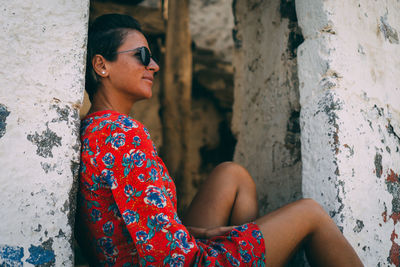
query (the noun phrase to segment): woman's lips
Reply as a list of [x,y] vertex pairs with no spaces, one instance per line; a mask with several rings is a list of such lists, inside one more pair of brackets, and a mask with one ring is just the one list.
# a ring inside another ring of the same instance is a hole
[[153,82],[153,77],[143,77],[143,79]]
[[143,80],[147,81],[153,84],[153,77],[143,77]]

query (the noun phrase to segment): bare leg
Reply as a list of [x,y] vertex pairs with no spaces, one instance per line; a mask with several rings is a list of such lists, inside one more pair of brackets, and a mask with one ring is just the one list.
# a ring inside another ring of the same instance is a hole
[[267,266],[282,266],[286,263],[301,244],[304,244],[309,262],[313,266],[349,266],[353,267],[358,266],[363,266],[355,251],[344,237],[330,217],[322,208],[319,204],[310,199],[303,199],[285,206],[256,220],[264,236],[266,248],[266,262]]
[[[283,266],[301,245],[305,246],[308,259],[312,266],[350,266],[354,267],[363,265],[353,249],[329,216],[318,203],[310,199],[303,199],[287,205],[256,220],[263,234],[266,247],[266,266]],[[185,225],[209,228],[230,225],[240,225],[254,220],[258,214],[256,190],[254,182],[248,172],[238,164],[232,163],[223,163],[215,168],[203,185],[189,207],[184,219]]]
[[202,186],[189,207],[183,219],[186,225],[200,227],[208,228],[220,226],[235,225],[239,225],[253,221],[258,217],[257,195],[254,181],[246,169],[235,163],[231,162],[225,162],[216,167]]

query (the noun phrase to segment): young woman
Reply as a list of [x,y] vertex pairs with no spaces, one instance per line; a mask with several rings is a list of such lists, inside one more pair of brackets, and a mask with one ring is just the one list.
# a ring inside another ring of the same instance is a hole
[[109,14],[98,18],[91,26],[89,30],[86,88],[92,103],[89,113],[82,122],[81,134],[82,150],[77,219],[77,239],[92,266],[283,266],[300,246],[304,244],[311,266],[363,266],[358,257],[331,219],[315,201],[308,199],[297,201],[258,219],[257,199],[255,185],[249,173],[242,166],[231,162],[223,163],[216,167],[197,194],[188,210],[182,223],[176,212],[177,207],[175,185],[157,151],[146,128],[128,115],[134,102],[152,97],[153,78],[159,67],[152,58],[145,38],[137,21],[126,15]]

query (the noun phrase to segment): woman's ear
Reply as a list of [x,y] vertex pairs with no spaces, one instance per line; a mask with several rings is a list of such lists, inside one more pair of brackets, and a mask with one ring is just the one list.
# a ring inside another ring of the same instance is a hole
[[104,57],[101,55],[97,54],[93,57],[92,62],[93,69],[96,73],[96,74],[103,78],[108,76],[108,72],[106,66],[106,61]]

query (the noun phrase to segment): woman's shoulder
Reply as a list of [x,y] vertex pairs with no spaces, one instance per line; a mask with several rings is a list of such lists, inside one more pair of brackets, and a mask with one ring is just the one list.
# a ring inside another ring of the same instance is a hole
[[144,125],[138,121],[127,115],[112,111],[102,111],[93,113],[92,113],[84,118],[81,125],[81,141],[86,142],[93,140],[99,145],[106,144],[113,140],[118,140],[124,143],[128,141],[136,147],[140,144],[143,146],[152,146],[152,142],[148,131]]
[[92,113],[83,118],[81,122],[81,135],[83,136],[89,133],[94,133],[99,131],[104,132],[116,132],[120,131],[124,132],[128,132],[132,130],[137,131],[142,131],[147,132],[147,130],[142,123],[125,114],[119,113],[115,111],[107,110]]

